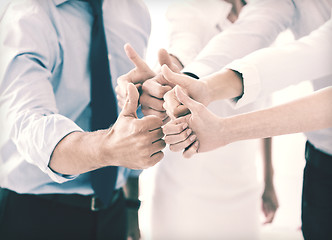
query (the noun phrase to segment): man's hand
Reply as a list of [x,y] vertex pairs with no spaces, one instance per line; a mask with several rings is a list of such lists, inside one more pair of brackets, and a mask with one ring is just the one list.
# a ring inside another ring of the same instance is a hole
[[[162,124],[162,120],[155,116],[148,116],[138,120],[136,113],[139,95],[139,94],[136,88],[133,84],[128,84],[128,94],[126,102],[116,122],[106,135],[104,141],[102,142],[101,159],[103,159],[105,166],[110,165],[115,165],[122,166],[133,169],[144,169],[154,165],[163,158],[163,153],[161,150],[165,147],[165,143],[162,139],[164,135],[161,128]],[[107,163],[111,158],[116,163]]]
[[[163,75],[166,80],[172,84],[181,86],[181,87],[185,93],[195,100],[201,103],[206,106],[208,105],[210,101],[208,91],[208,87],[204,81],[199,81],[193,78],[186,75],[172,72],[167,66],[163,66],[161,70]],[[179,102],[174,89],[165,94],[164,97],[165,102],[163,106],[169,116],[174,119],[180,116],[183,116],[189,113],[188,108],[183,105]]]
[[[170,144],[170,150],[177,150],[186,148],[183,154],[186,157],[190,157],[197,152],[206,152],[227,144],[226,140],[226,136],[223,136],[223,119],[217,116],[210,111],[202,104],[192,99],[183,92],[180,87],[176,86],[175,89],[175,93],[178,100],[185,107],[190,110],[191,114],[177,119],[167,124],[163,128],[164,134],[166,135],[165,140],[166,143]],[[191,144],[196,140],[188,136],[197,136],[198,143]],[[192,133],[187,129],[187,125],[191,129]]]
[[49,166],[53,171],[63,174],[74,175],[83,173],[107,166],[121,166],[134,169],[143,169],[154,165],[163,158],[163,154],[162,150],[165,146],[165,142],[162,139],[164,135],[161,128],[163,123],[161,119],[155,116],[150,116],[138,119],[136,115],[139,93],[134,85],[131,82],[127,87],[128,93],[127,99],[123,109],[114,125],[109,129],[92,132],[73,132],[64,137],[57,145],[52,154]]
[[[142,111],[145,116],[150,115],[156,115],[164,120],[168,117],[165,110],[163,106],[164,102],[163,96],[174,87],[174,84],[170,83],[165,79],[161,73],[159,73],[154,77],[145,81],[142,87],[142,93],[140,98],[140,102],[142,107]],[[158,53],[158,57],[160,66],[165,65],[169,66],[173,71],[180,73],[180,69],[177,66],[172,60],[171,57],[165,49],[160,49]]]
[[139,56],[130,44],[125,44],[124,48],[127,56],[134,63],[135,67],[135,68],[128,72],[128,73],[121,76],[116,80],[118,84],[115,90],[117,94],[117,98],[119,107],[122,108],[126,100],[127,86],[128,83],[132,83],[138,88],[140,88],[144,82],[148,79],[152,78],[156,75],[143,60]]

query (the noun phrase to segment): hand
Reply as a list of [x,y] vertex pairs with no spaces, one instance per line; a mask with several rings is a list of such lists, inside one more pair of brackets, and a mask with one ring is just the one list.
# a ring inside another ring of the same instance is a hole
[[188,115],[187,115],[171,121],[171,122],[167,123],[163,128],[164,133],[167,134],[164,141],[170,145],[169,147],[171,151],[176,152],[184,150],[183,155],[185,157],[190,157],[197,152],[198,146],[198,142],[194,140],[196,140],[196,136],[190,128],[188,128],[188,122],[187,124],[188,119],[192,116]]
[[[140,98],[140,102],[142,106],[142,111],[145,116],[150,115],[156,115],[164,120],[168,117],[164,108],[163,109],[164,100],[163,98],[165,94],[173,88],[174,84],[169,83],[168,81],[164,79],[163,75],[160,73],[153,78],[146,80],[143,84],[142,89],[142,93]],[[162,66],[164,64],[170,67],[174,71],[180,73],[180,71],[176,64],[172,62],[171,57],[165,49],[160,49],[158,53],[159,64]]]
[[[163,158],[163,153],[161,150],[165,147],[165,143],[162,139],[164,135],[161,128],[162,124],[162,120],[155,116],[148,116],[138,120],[136,113],[139,95],[138,91],[134,85],[130,83],[127,87],[127,99],[123,109],[116,122],[110,130],[101,145],[102,146],[101,157],[106,163],[105,165],[116,165],[134,169],[144,169],[154,165]],[[115,164],[107,164],[109,156],[116,160]]]
[[127,87],[128,82],[129,83],[133,83],[137,88],[140,88],[145,81],[155,76],[156,75],[149,67],[139,56],[130,44],[125,44],[124,48],[127,56],[134,63],[135,67],[135,68],[128,72],[128,73],[121,76],[117,79],[117,84],[118,82],[117,88],[116,86],[115,91],[117,94],[117,98],[119,107],[122,109],[126,99]]
[[[165,79],[172,84],[181,86],[181,87],[185,93],[195,100],[201,103],[206,106],[208,105],[210,101],[208,91],[208,87],[204,81],[199,81],[186,75],[172,72],[167,66],[163,66],[161,71]],[[165,94],[164,97],[165,102],[163,106],[169,116],[174,119],[180,116],[183,116],[189,113],[189,110],[179,102],[175,94],[175,90],[173,89]]]
[[[173,145],[173,149],[178,149],[178,146],[183,148],[183,143],[186,139],[188,134],[183,134],[183,130],[186,130],[186,123],[192,131],[194,135],[196,135],[198,140],[198,144],[193,144],[188,148],[184,152],[184,156],[188,157],[192,156],[195,152],[204,152],[212,150],[224,145],[228,144],[226,136],[225,137],[223,133],[224,130],[223,119],[218,117],[210,111],[202,104],[197,102],[186,95],[180,87],[176,86],[175,89],[175,93],[178,100],[181,103],[190,110],[191,114],[181,118],[175,120],[164,126],[163,131],[166,136],[164,141],[169,144]],[[172,125],[179,125],[177,129]]]
[[265,188],[262,197],[262,209],[266,219],[265,220],[264,224],[272,223],[275,216],[275,214],[279,206],[279,205],[275,190],[273,186],[274,185],[265,185]]

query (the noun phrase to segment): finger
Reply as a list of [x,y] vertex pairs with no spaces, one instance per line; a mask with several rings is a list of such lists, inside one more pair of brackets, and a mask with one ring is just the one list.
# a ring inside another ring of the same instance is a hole
[[156,129],[152,131],[149,132],[149,134],[152,140],[152,142],[155,142],[159,140],[164,137],[164,134],[161,128],[157,128],[159,129]]
[[183,155],[184,158],[190,158],[194,155],[198,153],[199,143],[197,139],[196,141],[184,150]]
[[165,112],[165,110],[163,106],[164,102],[164,100],[163,99],[159,99],[151,96],[144,92],[143,92],[139,100],[142,106],[148,107],[158,111]]
[[163,120],[163,125],[168,124],[166,123],[170,122],[171,119],[170,118],[167,114]]
[[167,112],[169,116],[173,119],[178,118],[182,116],[184,116],[190,113],[190,111],[187,107],[187,106],[182,105],[178,98],[177,98],[175,90],[177,87],[174,88],[174,89],[168,92],[164,95],[164,99],[165,103],[164,103],[163,107]]
[[153,144],[152,142],[151,148],[151,152],[150,156],[151,156],[156,153],[162,150],[166,147],[166,144],[164,140],[161,139],[157,141],[156,140]]
[[172,144],[176,144],[184,141],[185,140],[191,135],[192,131],[192,130],[188,128],[184,130],[178,134],[168,135],[166,135],[165,140],[166,143],[171,145]]
[[146,130],[152,131],[153,130],[161,127],[162,125],[162,119],[158,117],[152,115],[148,115],[150,116],[147,116],[141,119],[138,120],[141,121],[144,126]]
[[120,78],[118,80],[118,83],[116,87],[115,86],[115,90],[116,94],[125,99],[126,97],[127,88],[127,84],[130,82],[126,81],[119,80]]
[[147,116],[152,115],[157,117],[161,119],[163,119],[167,118],[167,115],[165,111],[158,111],[145,106],[142,106],[141,109],[144,116]]
[[185,106],[183,105],[179,105],[178,107],[173,110],[173,115],[177,118],[184,116],[185,116],[191,113],[189,109]]
[[162,85],[160,82],[159,83],[157,78],[162,78],[159,74],[158,76],[149,80],[145,81],[142,87],[143,92],[145,92],[154,97],[161,99],[164,97],[165,93],[166,93],[172,89],[173,88],[167,85]]
[[137,53],[132,46],[128,43],[127,42],[124,46],[124,51],[125,49],[126,54],[131,61],[133,62],[136,67],[142,70],[144,70],[151,71],[151,70],[147,64],[145,62]]
[[168,92],[164,95],[164,99],[165,103],[164,103],[163,107],[167,112],[168,115],[173,119],[177,118],[176,117],[173,113],[178,111],[176,110],[181,104],[177,98],[175,94],[174,88],[173,90],[172,90]]
[[275,212],[271,211],[273,212],[269,212],[266,216],[266,218],[264,224],[272,223],[275,215]]
[[170,121],[170,122],[163,126],[163,131],[165,135],[179,134],[180,133],[184,130],[188,128],[187,118],[185,117],[180,117],[180,118]]
[[151,155],[150,160],[151,160],[153,164],[151,166],[155,165],[157,163],[163,159],[164,155],[165,154],[161,151],[160,151],[158,152],[157,152]]
[[197,102],[184,93],[182,89],[179,87],[175,87],[175,92],[176,96],[181,103],[190,110],[190,112],[194,114],[194,113],[198,113],[204,108],[202,104],[198,102]]
[[186,148],[195,141],[197,137],[195,137],[197,136],[193,134],[191,135],[185,140],[181,142],[176,144],[172,144],[169,146],[170,150],[174,152],[178,152],[184,150]]
[[117,96],[117,100],[119,108],[122,109],[125,103],[126,102],[122,99],[124,98],[118,98]]
[[139,95],[139,94],[136,87],[131,83],[130,82],[127,86],[127,98],[124,106],[122,110],[120,115],[123,116],[129,116],[137,118],[136,112],[138,103]]
[[173,64],[172,65],[172,61],[168,52],[164,49],[160,49],[158,52],[158,57],[159,63],[161,66],[165,64],[166,65],[170,68],[171,68]]
[[165,79],[171,83],[175,85],[178,85],[186,89],[191,85],[197,81],[197,80],[188,76],[183,74],[175,73],[169,69],[170,68],[166,65],[163,65],[161,69],[161,71]]

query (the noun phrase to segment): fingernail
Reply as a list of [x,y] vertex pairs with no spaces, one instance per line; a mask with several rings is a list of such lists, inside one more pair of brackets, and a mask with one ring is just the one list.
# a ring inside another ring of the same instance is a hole
[[196,139],[196,135],[192,135],[189,139],[192,141],[194,141]]
[[187,136],[189,136],[192,132],[191,128],[190,130],[189,128],[186,132]]
[[186,129],[188,126],[187,122],[186,124],[185,122],[182,127],[184,129]]

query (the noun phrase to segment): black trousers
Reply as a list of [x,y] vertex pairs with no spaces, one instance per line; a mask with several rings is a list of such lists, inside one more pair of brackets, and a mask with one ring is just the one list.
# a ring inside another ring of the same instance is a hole
[[97,239],[118,240],[127,239],[127,220],[124,196],[122,190],[116,200],[112,205],[105,209],[97,211],[92,211],[88,207],[76,206],[59,201],[44,198],[39,196],[27,194],[18,194],[14,192],[1,189],[0,194],[0,239],[5,240],[17,239],[18,240],[28,239],[59,240],[69,239],[92,240]]
[[315,240],[332,239],[332,156],[324,153],[318,150],[311,144],[307,141],[306,148],[306,165],[304,170],[302,200],[302,229],[303,235],[306,240]]

